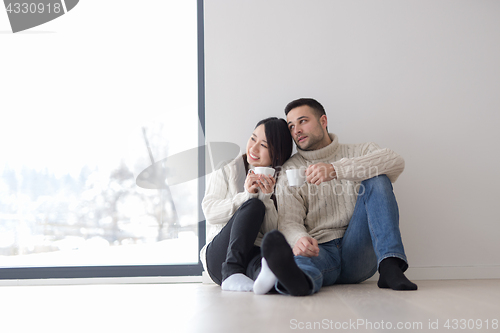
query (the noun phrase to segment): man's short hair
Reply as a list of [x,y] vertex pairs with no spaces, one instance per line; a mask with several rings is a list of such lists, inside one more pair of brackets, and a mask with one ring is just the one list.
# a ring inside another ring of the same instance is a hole
[[285,108],[285,115],[289,115],[287,114],[293,109],[302,106],[306,105],[312,108],[315,112],[317,118],[319,119],[322,115],[326,115],[325,109],[324,108],[319,102],[314,99],[310,98],[300,98],[289,103]]

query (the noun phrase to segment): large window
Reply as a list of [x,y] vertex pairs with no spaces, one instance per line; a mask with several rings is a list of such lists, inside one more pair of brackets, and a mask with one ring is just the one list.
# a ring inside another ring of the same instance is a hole
[[[0,235],[0,278],[19,278],[196,275],[201,273],[198,256],[199,248],[204,242],[204,224],[199,209],[200,194],[203,190],[200,177],[190,176],[176,182],[172,175],[184,172],[178,165],[167,164],[169,158],[199,146],[203,141],[203,28],[202,1],[134,1],[113,0],[96,2],[83,2],[64,17],[25,33],[2,37],[2,74],[0,78]],[[203,174],[203,151],[186,161],[199,175]]]

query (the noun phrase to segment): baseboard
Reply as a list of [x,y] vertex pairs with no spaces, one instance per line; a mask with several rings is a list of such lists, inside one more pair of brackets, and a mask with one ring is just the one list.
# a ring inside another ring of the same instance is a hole
[[[81,285],[104,284],[151,284],[174,283],[195,283],[214,284],[205,271],[201,276],[160,277],[144,277],[122,278],[96,278],[74,279],[63,279],[9,280],[0,280],[0,286],[32,286],[55,285]],[[479,279],[500,279],[500,266],[474,266],[420,267],[410,267],[405,274],[411,280],[417,281],[420,280],[456,280]],[[378,272],[371,278],[367,281],[378,281]]]
[[37,286],[60,285],[91,285],[114,284],[153,284],[176,283],[202,283],[202,276],[181,276],[177,277],[173,276],[167,276],[165,277],[135,277],[113,278],[83,278],[61,279],[30,279],[8,280],[0,280],[0,286]]
[[215,284],[210,277],[206,271],[203,271],[202,274],[202,283],[205,284]]
[[[447,266],[425,267],[410,267],[405,274],[410,280],[437,280],[480,279],[500,279],[500,266],[497,265],[493,266]],[[378,273],[368,280],[369,281],[378,281]]]

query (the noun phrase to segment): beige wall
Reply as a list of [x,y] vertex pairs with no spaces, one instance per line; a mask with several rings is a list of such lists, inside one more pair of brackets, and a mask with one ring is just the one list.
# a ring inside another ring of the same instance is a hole
[[338,135],[341,142],[350,143],[372,141],[396,151],[406,159],[406,170],[394,186],[400,206],[402,234],[412,269],[408,273],[415,278],[459,278],[500,277],[500,219],[499,170],[500,114],[500,1],[405,1],[268,0],[239,1],[231,0],[207,0],[205,5],[206,115],[206,136],[208,141],[231,141],[243,147],[256,122],[268,116],[284,116],[282,109],[291,100],[301,97],[317,98],[327,110],[330,131]]

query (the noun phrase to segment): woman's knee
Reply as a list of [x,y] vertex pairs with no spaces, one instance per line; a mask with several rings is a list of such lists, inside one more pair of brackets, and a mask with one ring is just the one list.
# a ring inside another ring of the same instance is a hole
[[248,200],[239,208],[244,209],[246,209],[251,210],[257,212],[262,212],[263,215],[265,212],[265,206],[263,202],[260,199],[256,198],[252,198]]

